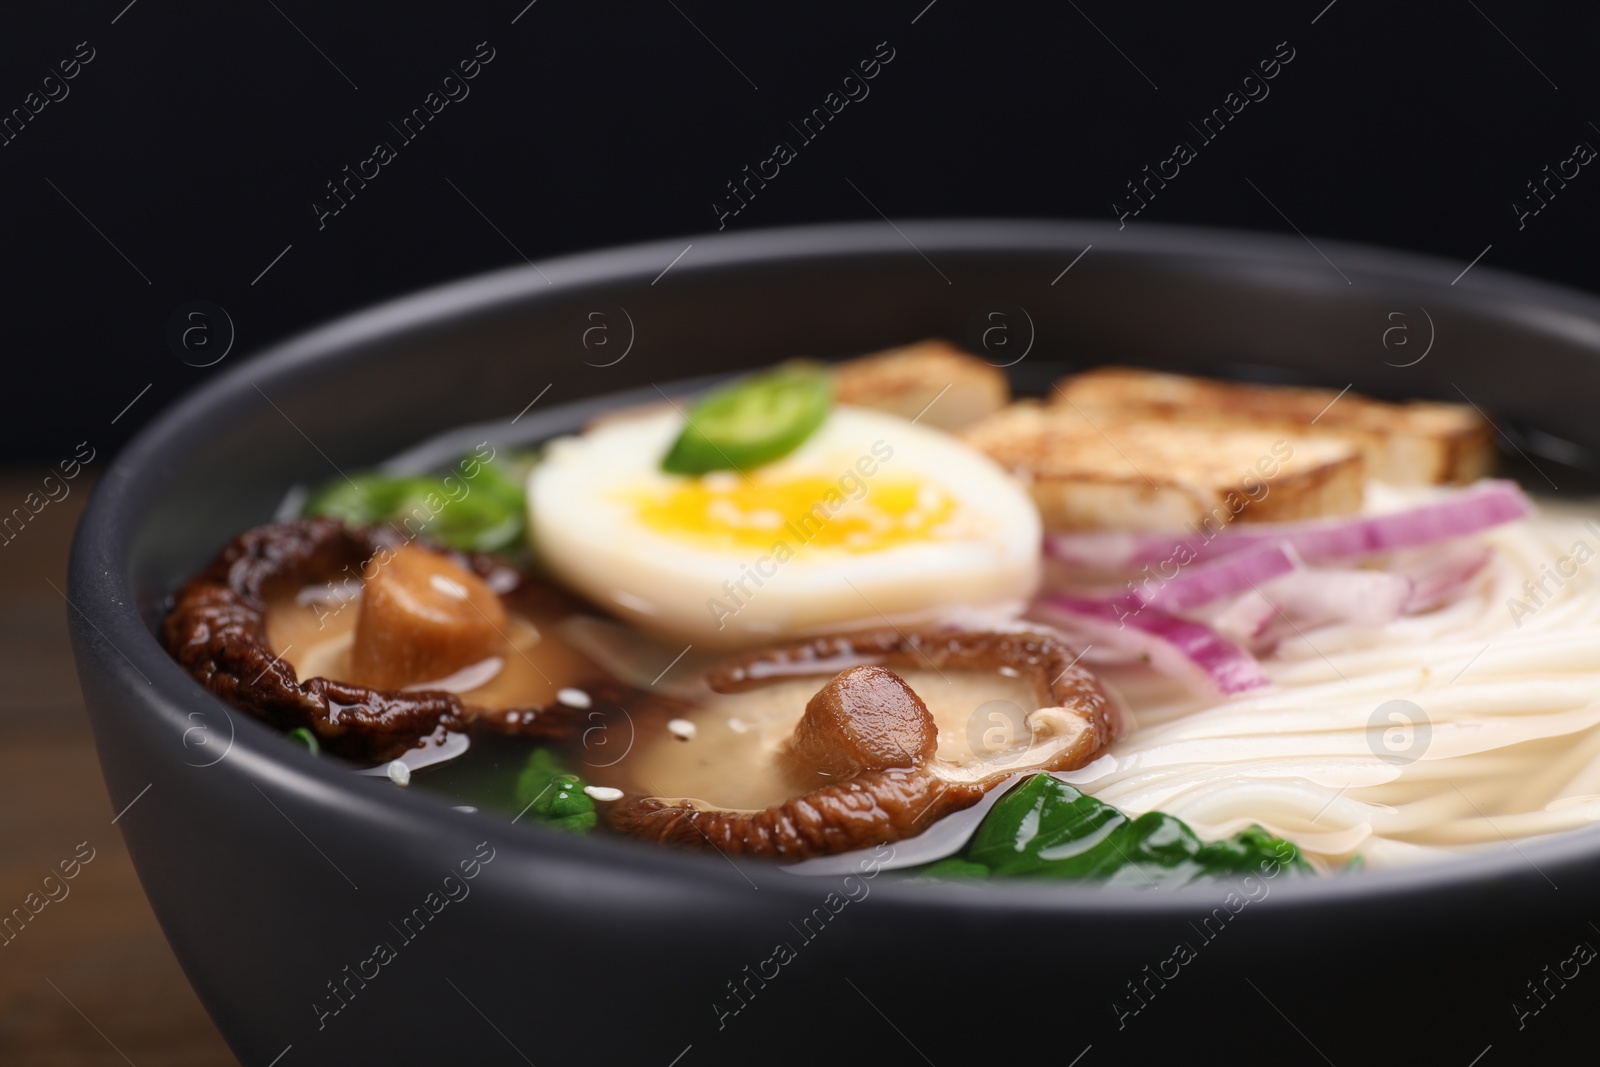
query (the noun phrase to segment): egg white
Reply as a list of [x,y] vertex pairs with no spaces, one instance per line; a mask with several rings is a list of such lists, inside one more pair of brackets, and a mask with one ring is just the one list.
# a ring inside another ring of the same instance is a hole
[[[703,647],[744,647],[788,635],[894,622],[897,626],[956,610],[1020,604],[1034,592],[1039,581],[1041,526],[1037,510],[1026,490],[994,462],[945,433],[876,411],[840,406],[801,447],[778,461],[743,473],[754,479],[818,476],[847,489],[833,514],[844,514],[858,485],[913,480],[941,491],[954,503],[946,519],[926,539],[854,551],[810,543],[790,515],[772,527],[772,542],[786,544],[794,555],[709,546],[652,528],[638,515],[638,494],[671,489],[686,478],[661,471],[659,462],[683,427],[683,416],[672,409],[605,422],[578,436],[553,440],[527,482],[533,548],[559,580],[616,615],[651,631]],[[739,479],[731,470],[706,477]]]

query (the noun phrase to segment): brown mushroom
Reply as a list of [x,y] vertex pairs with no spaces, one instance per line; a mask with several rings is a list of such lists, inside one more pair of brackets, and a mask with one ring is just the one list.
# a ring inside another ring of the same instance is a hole
[[391,553],[365,582],[350,651],[350,681],[377,689],[394,689],[445,677],[492,655],[499,648],[507,617],[503,604],[483,580],[445,556],[408,543]]
[[[332,519],[305,519],[259,526],[237,537],[201,572],[180,589],[163,627],[164,643],[177,660],[212,693],[282,729],[308,727],[330,751],[356,760],[390,760],[443,730],[482,729],[552,741],[564,739],[576,728],[578,712],[554,700],[563,678],[553,678],[511,642],[512,618],[555,618],[571,609],[565,597],[491,555],[460,553],[404,538],[391,528],[351,529]],[[312,633],[342,628],[349,645],[341,674],[300,678],[284,642],[273,642],[270,632],[306,588],[348,581],[359,591],[354,612],[309,604]],[[540,700],[518,704],[514,690],[492,705],[462,693],[427,688],[463,668],[497,654],[509,665],[538,674]],[[586,660],[559,648],[548,664],[581,671]]]
[[899,676],[881,667],[862,665],[839,672],[811,698],[793,734],[778,755],[791,779],[806,786],[826,784],[826,779],[843,780],[867,771],[919,767],[932,757],[937,747],[937,726],[925,703]]
[[[1053,634],[1038,632],[903,632],[891,629],[816,638],[751,653],[716,667],[706,677],[712,691],[724,695],[696,706],[687,732],[708,742],[706,750],[642,737],[632,764],[618,776],[626,796],[606,812],[611,828],[649,840],[794,861],[905,839],[982,798],[985,793],[1018,772],[1074,769],[1095,758],[1118,731],[1114,705],[1093,674],[1076,665],[1076,653]],[[996,703],[1016,709],[996,726],[978,714]],[[800,697],[819,675],[831,675],[827,682],[800,705]]]

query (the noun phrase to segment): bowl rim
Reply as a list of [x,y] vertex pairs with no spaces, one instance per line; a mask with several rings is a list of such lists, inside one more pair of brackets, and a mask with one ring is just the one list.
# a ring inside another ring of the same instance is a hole
[[[147,513],[150,492],[171,479],[169,460],[224,401],[256,386],[303,373],[320,360],[383,344],[418,330],[574,295],[586,288],[661,281],[670,260],[676,278],[737,268],[841,257],[928,258],[928,253],[1061,254],[1063,264],[1088,246],[1112,245],[1107,254],[1327,269],[1323,248],[1335,252],[1350,283],[1413,284],[1454,302],[1528,304],[1563,315],[1555,327],[1600,347],[1600,300],[1576,290],[1481,265],[1452,283],[1460,265],[1437,257],[1364,245],[1234,229],[1142,223],[1130,229],[1099,220],[971,219],[816,224],[700,235],[619,246],[502,268],[402,295],[292,335],[237,363],[163,409],[122,449],[95,487],[74,536],[68,582],[69,615],[80,652],[122,683],[141,715],[172,716],[235,710],[200,686],[173,661],[141,618],[129,570],[127,537]],[[1546,873],[1600,860],[1599,825],[1417,865],[1287,880],[1274,886],[1274,908],[1321,909],[1445,893],[1482,882],[1552,882]],[[229,754],[242,772],[340,805],[343,817],[407,822],[456,837],[484,826],[481,815],[463,813],[427,793],[389,789],[380,799],[368,780],[331,761],[318,759],[249,715],[240,715]],[[893,879],[874,888],[901,905],[990,914],[997,909],[1030,913],[1151,916],[1194,912],[1235,885],[1226,881],[1131,894],[1080,883],[994,880],[972,885],[933,885]],[[688,888],[743,887],[749,876],[721,859],[601,836],[577,837],[496,820],[497,842],[528,864],[552,854],[582,866],[650,873]],[[762,890],[813,903],[821,882],[754,861]]]

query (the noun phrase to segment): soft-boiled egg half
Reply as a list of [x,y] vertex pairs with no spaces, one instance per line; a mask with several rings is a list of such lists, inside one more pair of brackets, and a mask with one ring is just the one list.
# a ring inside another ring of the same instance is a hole
[[839,405],[803,444],[779,460],[748,469],[689,476],[663,472],[660,461],[684,427],[684,416],[671,408],[599,424],[581,435],[552,441],[528,480],[530,529],[535,548],[556,577],[613,613],[652,631],[704,647],[737,647],[808,632],[923,620],[954,609],[1017,606],[1033,593],[1039,580],[1041,520],[1026,490],[994,462],[943,432],[876,411]]

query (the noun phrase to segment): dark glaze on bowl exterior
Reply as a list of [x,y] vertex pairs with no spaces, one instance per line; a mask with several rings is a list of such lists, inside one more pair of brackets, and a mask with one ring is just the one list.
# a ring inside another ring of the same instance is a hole
[[[1026,310],[1030,355],[1010,370],[1020,383],[1046,383],[1065,366],[1159,359],[1182,371],[1265,375],[1392,396],[1469,397],[1493,410],[1501,425],[1527,425],[1600,455],[1600,301],[1480,266],[1453,288],[1460,264],[1326,243],[1351,285],[1299,238],[1105,224],[980,221],[901,225],[906,238],[881,222],[695,238],[694,252],[652,285],[683,242],[603,252],[490,274],[383,305],[234,364],[155,421],[123,453],[96,491],[74,545],[70,590],[76,656],[113,805],[149,790],[119,822],[156,913],[199,994],[243,1063],[333,1063],[706,1063],[914,1062],[909,1043],[940,1065],[1005,1052],[1012,1033],[1067,1060],[1215,1051],[1261,1062],[1471,1062],[1488,1044],[1522,1062],[1587,1030],[1581,988],[1538,1007],[1527,986],[1596,938],[1587,908],[1600,886],[1600,829],[1498,849],[1431,866],[1318,879],[1276,877],[1158,894],[1041,883],[940,886],[899,882],[869,861],[852,878],[803,879],[752,859],[686,853],[613,838],[576,838],[450,806],[318,758],[213,697],[164,652],[155,635],[172,591],[237,533],[270,518],[287,486],[328,476],[374,463],[455,426],[482,421],[507,445],[570,431],[614,403],[660,398],[649,384],[758,366],[798,354],[846,355],[930,335],[978,340],[982,309],[1002,298]],[[1391,312],[1426,308],[1441,340],[1430,358],[1405,369],[1387,366],[1381,340]],[[597,310],[630,349],[623,360],[588,353],[577,340]],[[447,463],[460,439],[410,458]],[[1096,250],[1055,287],[1049,282],[1090,243]]]

